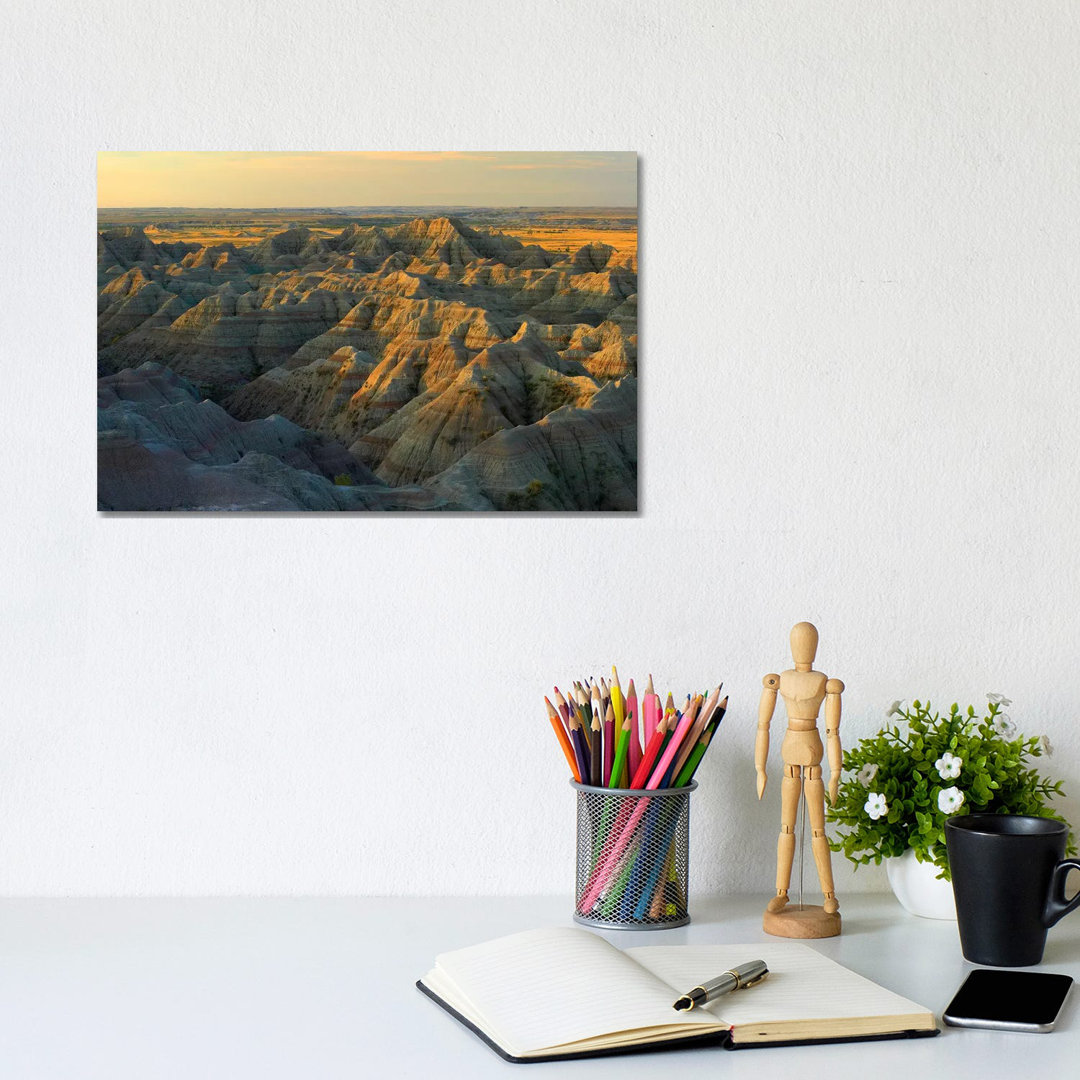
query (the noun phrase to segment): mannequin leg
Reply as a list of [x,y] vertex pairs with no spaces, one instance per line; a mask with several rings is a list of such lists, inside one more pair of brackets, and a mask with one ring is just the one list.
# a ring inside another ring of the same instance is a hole
[[831,856],[825,829],[824,784],[821,778],[821,766],[810,766],[807,770],[807,778],[805,782],[806,798],[811,831],[812,850],[820,883],[824,896],[824,909],[828,914],[838,911],[838,902],[835,897],[834,884],[831,868]]
[[781,828],[778,840],[777,855],[776,896],[767,904],[767,910],[773,912],[781,911],[788,901],[788,893],[796,844],[795,827],[799,800],[802,788],[801,767],[796,765],[785,765],[782,783]]

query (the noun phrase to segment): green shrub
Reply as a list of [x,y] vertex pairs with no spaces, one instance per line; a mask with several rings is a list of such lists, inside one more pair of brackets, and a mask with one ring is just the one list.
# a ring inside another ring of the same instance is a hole
[[[931,711],[931,704],[914,701],[908,710],[897,701],[888,712],[903,723],[885,727],[873,738],[864,739],[843,755],[844,774],[836,803],[828,809],[828,819],[840,826],[832,847],[858,866],[901,855],[910,847],[919,861],[931,862],[940,870],[939,877],[949,878],[944,829],[947,817],[977,813],[997,813],[1050,817],[1068,824],[1060,815],[1047,808],[1047,800],[1063,794],[1061,782],[1045,781],[1027,762],[1050,750],[1047,738],[1020,736],[1000,705],[1009,701],[990,694],[985,717],[977,718],[973,705],[963,712],[953,703],[946,718]],[[1067,846],[1070,855],[1077,850],[1071,832]]]

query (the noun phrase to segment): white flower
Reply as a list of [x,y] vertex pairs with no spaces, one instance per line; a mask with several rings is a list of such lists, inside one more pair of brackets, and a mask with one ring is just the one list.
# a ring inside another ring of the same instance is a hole
[[935,767],[942,779],[953,779],[960,776],[962,765],[962,759],[954,755],[949,752],[945,752],[935,763]]
[[993,719],[993,729],[998,734],[1008,738],[1012,737],[1016,732],[1016,727],[1008,713],[1000,713]]
[[1011,700],[998,693],[987,693],[987,699],[989,703],[1007,707],[1013,704]]
[[878,772],[879,766],[875,763],[866,763],[858,772],[856,777],[857,783],[863,786],[868,786],[875,778]]
[[872,820],[876,820],[882,817],[888,813],[888,807],[884,794],[869,793],[864,809]]
[[1044,753],[1048,756],[1052,756],[1053,752],[1053,748],[1048,736],[1042,735],[1040,738],[1040,743]]
[[894,700],[887,710],[885,714],[887,717],[898,716],[902,716],[903,702],[900,700]]
[[940,791],[938,797],[938,807],[941,812],[947,814],[953,814],[962,806],[965,800],[964,794],[957,787],[953,786]]

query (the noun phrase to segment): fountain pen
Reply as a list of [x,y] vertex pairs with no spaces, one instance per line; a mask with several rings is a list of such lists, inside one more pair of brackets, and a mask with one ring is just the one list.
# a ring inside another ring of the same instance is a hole
[[732,991],[746,988],[755,985],[768,975],[768,969],[764,961],[755,960],[726,971],[720,976],[693,988],[675,1002],[672,1008],[682,1011],[693,1009]]

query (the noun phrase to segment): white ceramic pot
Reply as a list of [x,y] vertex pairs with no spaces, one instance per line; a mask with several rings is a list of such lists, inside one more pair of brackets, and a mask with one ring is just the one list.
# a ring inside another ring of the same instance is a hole
[[903,907],[914,915],[926,918],[945,920],[956,920],[956,911],[951,882],[936,877],[939,869],[932,863],[918,861],[913,850],[908,849],[902,857],[885,859],[888,879],[893,892]]

